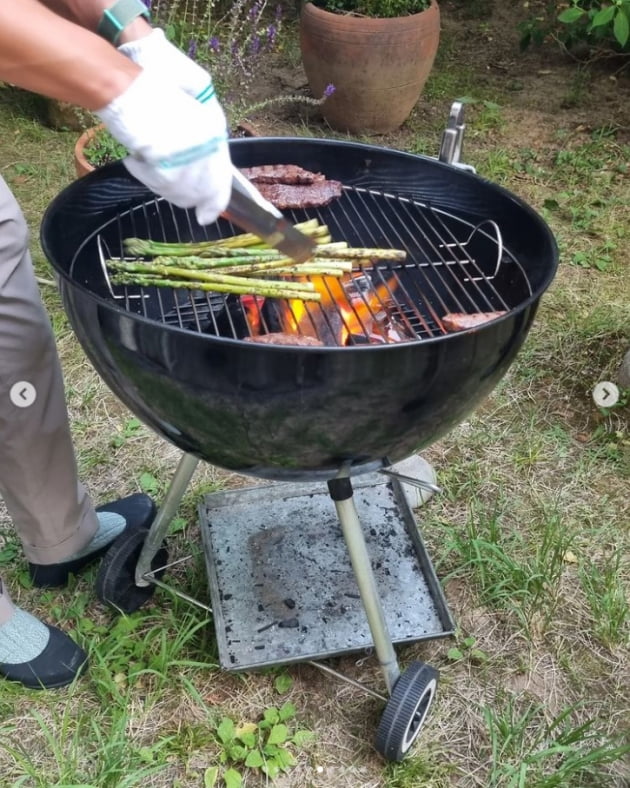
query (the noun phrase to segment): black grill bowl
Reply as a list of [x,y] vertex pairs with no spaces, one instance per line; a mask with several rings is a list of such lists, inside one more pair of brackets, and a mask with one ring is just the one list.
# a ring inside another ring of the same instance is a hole
[[[291,162],[352,185],[407,196],[476,224],[490,218],[500,227],[504,245],[526,274],[530,289],[511,292],[510,310],[504,317],[473,330],[396,344],[337,348],[262,345],[185,330],[128,310],[106,293],[94,239],[96,232],[114,216],[151,200],[151,195],[128,175],[121,163],[108,166],[70,185],[51,203],[42,221],[41,238],[45,254],[58,275],[64,306],[79,341],[102,379],[132,412],[177,447],[219,467],[264,478],[282,480],[330,478],[347,462],[355,474],[389,465],[436,441],[466,417],[503,377],[526,338],[540,300],[557,268],[557,246],[546,224],[530,207],[507,191],[472,174],[427,158],[361,144],[298,138],[252,138],[231,142],[232,156],[237,167]],[[345,237],[352,243],[361,243],[348,226]],[[190,217],[181,211],[192,230]]]

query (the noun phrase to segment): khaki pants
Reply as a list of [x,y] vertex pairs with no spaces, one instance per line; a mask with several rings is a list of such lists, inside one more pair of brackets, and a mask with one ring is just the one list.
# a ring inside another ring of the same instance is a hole
[[[90,499],[77,477],[77,469],[69,428],[61,370],[49,319],[42,304],[28,249],[28,230],[20,209],[4,181],[0,178],[0,491],[29,561],[41,564],[58,563],[78,551],[90,541],[97,528],[97,519]],[[11,603],[0,585],[0,624],[11,615]],[[36,395],[32,404],[24,406],[31,398],[32,391]]]

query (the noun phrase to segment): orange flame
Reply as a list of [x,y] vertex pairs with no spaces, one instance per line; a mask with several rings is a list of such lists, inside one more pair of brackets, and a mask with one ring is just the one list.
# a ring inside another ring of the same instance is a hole
[[[369,281],[362,272],[355,277],[315,277],[311,279],[321,297],[318,305],[311,307],[304,301],[293,299],[288,302],[288,312],[284,319],[285,331],[314,336],[318,333],[313,323],[309,309],[338,311],[342,319],[338,341],[343,347],[351,335],[359,335],[374,339],[378,342],[383,340],[375,337],[383,337],[375,321],[375,315],[383,311],[383,305],[390,296],[394,278],[375,287],[371,285],[367,291],[359,291],[359,280]],[[352,288],[356,289],[356,295],[351,292]]]
[[249,325],[252,336],[258,335],[261,331],[261,310],[265,299],[259,296],[243,295],[240,300],[245,313],[246,320]]

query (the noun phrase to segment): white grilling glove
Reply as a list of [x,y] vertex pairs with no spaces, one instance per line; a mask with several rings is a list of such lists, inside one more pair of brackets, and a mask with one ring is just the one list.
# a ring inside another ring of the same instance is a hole
[[217,113],[209,113],[207,108],[178,88],[174,84],[147,70],[142,72],[123,93],[104,108],[95,113],[114,137],[131,152],[123,161],[129,172],[150,189],[181,208],[194,208],[198,222],[203,225],[213,222],[227,207],[231,192],[233,170],[228,148],[225,121],[222,110]]
[[184,91],[205,105],[214,112],[218,111],[223,112],[216,98],[213,83],[209,73],[167,40],[162,29],[156,28],[146,36],[124,44],[118,47],[119,51],[144,69],[150,71],[154,76],[162,78],[165,83],[173,82]]
[[[222,121],[227,126],[223,111],[218,101],[210,74],[173,44],[169,42],[161,29],[155,27],[149,35],[124,44],[118,47],[118,50],[144,69],[159,77],[166,83],[170,81],[176,83],[178,87],[204,105],[208,114],[208,122],[211,127],[217,126]],[[236,176],[252,198],[262,207],[275,215],[280,215],[279,211],[261,195],[255,186],[237,172]]]

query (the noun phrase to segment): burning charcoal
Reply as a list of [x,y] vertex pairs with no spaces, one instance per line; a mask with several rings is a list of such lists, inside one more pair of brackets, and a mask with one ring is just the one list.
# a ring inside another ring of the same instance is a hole
[[228,296],[224,302],[224,307],[220,310],[212,310],[212,314],[208,314],[206,321],[201,327],[203,333],[215,336],[230,336],[239,337],[249,334],[247,314],[240,299],[234,296]]
[[386,344],[386,340],[381,334],[350,334],[346,342],[346,346],[355,345],[385,344]]

